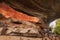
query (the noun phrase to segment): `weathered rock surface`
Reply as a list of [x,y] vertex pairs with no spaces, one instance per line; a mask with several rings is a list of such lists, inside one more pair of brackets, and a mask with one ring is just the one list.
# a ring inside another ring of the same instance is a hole
[[[13,8],[18,11],[25,12],[23,13],[33,16],[40,17],[42,17],[40,16],[44,17],[44,20],[46,17],[47,23],[49,23],[54,20],[58,18],[60,18],[60,0],[14,0],[16,1],[12,0],[4,0],[4,2]],[[41,15],[41,14],[42,14],[43,15]]]
[[[9,34],[10,36],[10,34],[15,32],[16,34],[16,32],[19,33],[34,33],[38,34],[39,33],[39,29],[40,27],[34,23],[29,22],[25,21],[23,21],[20,23],[16,22],[12,22],[12,20],[8,19],[1,19],[0,22],[0,32],[1,34],[5,32],[6,33],[4,34]],[[6,30],[7,31],[5,31],[5,30]],[[14,35],[14,34],[13,33],[13,35]]]

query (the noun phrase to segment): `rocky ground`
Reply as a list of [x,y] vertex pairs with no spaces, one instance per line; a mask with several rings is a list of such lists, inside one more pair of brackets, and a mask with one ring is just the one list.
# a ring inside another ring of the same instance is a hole
[[60,40],[60,37],[49,37],[37,38],[29,37],[17,36],[12,36],[0,35],[0,40]]
[[45,28],[43,31],[43,27],[42,29],[39,23],[39,25],[35,23],[23,21],[19,22],[14,22],[9,19],[5,19],[7,20],[4,19],[2,20],[0,20],[0,40],[56,40],[60,40],[59,37],[60,39],[60,36],[52,33],[48,31],[47,32]]

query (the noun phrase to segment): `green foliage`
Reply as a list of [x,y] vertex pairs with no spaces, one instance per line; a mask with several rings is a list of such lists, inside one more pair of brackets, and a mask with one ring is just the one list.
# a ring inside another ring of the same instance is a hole
[[56,34],[60,34],[60,26],[57,26],[54,31]]
[[54,32],[58,34],[60,34],[60,19],[57,19],[56,24],[56,26]]

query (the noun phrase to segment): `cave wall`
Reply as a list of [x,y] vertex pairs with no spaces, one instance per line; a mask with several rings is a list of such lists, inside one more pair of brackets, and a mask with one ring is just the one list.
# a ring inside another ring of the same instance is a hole
[[4,2],[10,6],[11,7],[18,11],[24,12],[24,13],[32,16],[41,17],[41,16],[45,18],[46,19],[48,24],[52,21],[60,17],[60,7],[59,9],[60,5],[60,0],[3,0],[3,2]]

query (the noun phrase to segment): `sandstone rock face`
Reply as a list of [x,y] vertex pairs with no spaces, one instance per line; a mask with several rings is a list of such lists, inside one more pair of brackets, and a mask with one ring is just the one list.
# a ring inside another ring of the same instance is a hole
[[24,14],[21,12],[19,12],[10,7],[4,3],[0,3],[0,7],[1,5],[0,10],[0,14],[1,14],[7,18],[11,18],[12,20],[23,21],[27,21],[34,22],[38,22],[40,20],[36,17],[29,16],[25,14]]
[[33,16],[40,17],[41,15],[39,14],[41,14],[47,17],[47,24],[56,19],[60,17],[60,0],[37,0],[39,1],[35,0],[14,0],[16,1],[12,0],[5,0],[5,3],[12,7],[13,8],[18,11],[21,11],[25,13],[26,14]]
[[[35,34],[33,33],[38,34],[39,32],[40,27],[34,23],[33,23],[26,21],[22,21],[19,23],[18,21],[17,23],[12,21],[13,20],[7,19],[1,19],[0,22],[0,34],[4,34],[11,35],[15,35],[15,33],[32,33]],[[3,18],[4,18],[4,17],[3,16]],[[18,35],[19,34],[17,34],[17,35]]]

